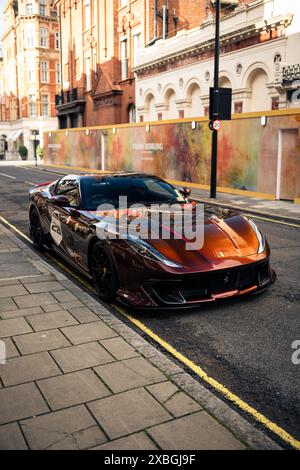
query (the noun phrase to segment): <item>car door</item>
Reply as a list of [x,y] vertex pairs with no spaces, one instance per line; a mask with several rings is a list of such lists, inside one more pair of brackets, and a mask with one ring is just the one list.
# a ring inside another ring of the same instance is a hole
[[76,210],[79,206],[79,194],[78,183],[76,179],[66,177],[58,182],[55,189],[55,196],[65,196],[68,201],[64,207],[56,203],[54,197],[50,202],[49,207],[50,231],[50,235],[57,249],[72,259],[74,258],[72,256],[74,240],[72,233],[72,227],[69,223],[71,210]]

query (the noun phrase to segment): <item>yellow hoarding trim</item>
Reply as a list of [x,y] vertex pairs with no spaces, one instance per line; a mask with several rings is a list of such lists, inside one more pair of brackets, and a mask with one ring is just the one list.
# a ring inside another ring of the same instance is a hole
[[[274,200],[276,199],[275,195],[270,194],[245,190],[242,190],[234,188],[217,187],[217,191],[219,192],[233,194],[238,195],[242,195],[246,196],[266,199],[270,200]],[[210,186],[209,185],[194,183],[180,181],[168,179],[168,181],[172,184],[189,187],[195,189],[210,190]]]

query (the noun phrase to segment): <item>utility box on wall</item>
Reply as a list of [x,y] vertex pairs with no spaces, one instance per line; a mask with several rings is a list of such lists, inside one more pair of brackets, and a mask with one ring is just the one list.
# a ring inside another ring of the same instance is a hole
[[227,120],[231,120],[232,98],[232,88],[216,88],[210,87],[210,120],[213,121],[218,120],[222,121]]

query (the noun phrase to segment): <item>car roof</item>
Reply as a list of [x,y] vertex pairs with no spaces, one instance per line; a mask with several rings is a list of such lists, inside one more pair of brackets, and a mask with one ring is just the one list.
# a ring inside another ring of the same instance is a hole
[[143,178],[154,177],[156,178],[156,176],[150,174],[131,171],[133,172],[123,172],[119,171],[121,172],[115,172],[107,173],[109,172],[101,173],[85,173],[77,175],[76,176],[76,177],[81,179],[102,178],[125,177],[123,178],[130,177],[139,177]]

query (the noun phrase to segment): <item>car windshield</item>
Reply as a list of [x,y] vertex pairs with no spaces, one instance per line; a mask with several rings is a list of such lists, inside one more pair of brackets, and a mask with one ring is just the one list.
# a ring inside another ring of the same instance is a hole
[[176,203],[184,203],[188,201],[178,190],[166,182],[156,177],[132,176],[112,176],[108,177],[88,177],[81,180],[82,205],[84,210],[92,211],[96,211],[100,205],[112,205],[117,209],[119,206],[119,196],[127,196],[127,206],[140,203],[146,205],[161,203],[175,204]]

